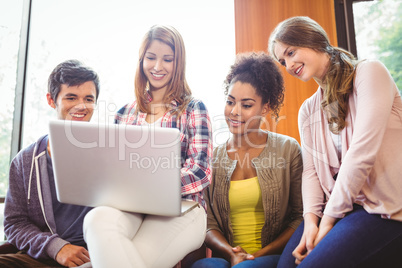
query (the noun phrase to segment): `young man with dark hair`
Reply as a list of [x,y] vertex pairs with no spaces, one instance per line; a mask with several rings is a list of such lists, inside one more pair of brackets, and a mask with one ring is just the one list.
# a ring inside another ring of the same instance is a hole
[[[61,203],[57,200],[48,135],[44,135],[36,142],[19,152],[11,163],[9,177],[9,187],[5,201],[4,224],[5,233],[8,241],[21,251],[16,254],[8,254],[0,255],[0,267],[74,267],[81,266],[90,267],[90,259],[83,236],[82,227],[84,216],[92,208]],[[99,95],[99,77],[94,71],[76,60],[68,60],[58,65],[50,75],[48,83],[47,103],[56,111],[58,120],[90,121],[93,114],[96,102]]]

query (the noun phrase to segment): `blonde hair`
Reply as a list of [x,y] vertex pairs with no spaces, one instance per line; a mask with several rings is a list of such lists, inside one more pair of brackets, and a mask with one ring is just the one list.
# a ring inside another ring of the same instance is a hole
[[150,45],[153,40],[158,40],[168,45],[174,51],[174,68],[172,78],[168,85],[167,90],[164,97],[164,101],[167,107],[175,99],[179,104],[178,108],[172,113],[180,115],[186,107],[191,98],[192,94],[185,77],[185,63],[186,59],[184,43],[180,33],[174,28],[170,26],[154,25],[150,29],[145,35],[142,42],[139,52],[139,59],[135,76],[135,93],[137,101],[137,107],[141,112],[150,113],[150,109],[146,95],[148,80],[144,72],[143,65],[145,54]]
[[270,36],[268,45],[270,54],[277,60],[278,60],[274,52],[274,47],[277,42],[292,46],[309,48],[322,53],[327,53],[330,57],[330,64],[324,78],[325,87],[321,104],[323,111],[327,113],[328,122],[331,132],[335,133],[339,133],[346,125],[345,119],[348,112],[348,99],[353,90],[353,82],[355,74],[355,68],[358,62],[351,53],[341,48],[331,46],[327,35],[323,28],[315,21],[308,17],[300,16],[290,18],[280,23],[273,31]]

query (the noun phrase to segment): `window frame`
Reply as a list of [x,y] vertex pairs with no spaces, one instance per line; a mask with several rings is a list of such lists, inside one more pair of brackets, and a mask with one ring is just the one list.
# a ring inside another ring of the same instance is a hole
[[349,51],[357,58],[356,36],[354,26],[353,3],[360,2],[364,2],[373,1],[375,0],[334,0],[334,4],[336,25],[337,36],[338,46]]
[[[18,56],[17,63],[17,78],[15,92],[14,108],[13,119],[13,125],[12,130],[11,139],[10,162],[21,149],[22,145],[23,129],[23,125],[24,105],[26,86],[27,66],[29,43],[30,24],[31,16],[31,12],[32,0],[24,0],[23,5],[22,21],[20,35],[20,40]],[[1,198],[0,201],[1,204]]]
[[[24,109],[25,86],[27,70],[27,65],[29,36],[30,22],[31,8],[32,0],[23,0],[23,8],[21,17],[21,21],[20,38],[17,62],[16,79],[15,93],[14,102],[14,108],[12,122],[11,138],[10,145],[10,153],[9,164],[15,156],[20,150],[22,146],[23,115]],[[0,196],[0,204],[3,204],[5,201],[5,196]]]

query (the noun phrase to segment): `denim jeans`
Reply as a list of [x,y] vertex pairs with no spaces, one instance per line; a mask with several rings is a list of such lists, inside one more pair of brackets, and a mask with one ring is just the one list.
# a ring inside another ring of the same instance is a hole
[[[280,255],[267,255],[269,256],[264,256],[256,258],[253,260],[247,260],[240,263],[232,267],[235,268],[271,268],[275,268],[277,265]],[[230,263],[226,260],[222,258],[207,258],[199,260],[193,264],[191,268],[229,268],[231,267]]]
[[[402,222],[382,218],[378,215],[368,213],[360,206],[356,205],[353,211],[337,222],[332,229],[319,243],[301,263],[297,268],[308,267],[342,268],[353,267],[367,268],[372,267],[384,267],[388,268],[397,267],[402,267]],[[304,226],[304,222],[302,222],[291,238],[285,248],[278,263],[278,268],[287,268],[296,267],[295,259],[292,255],[293,251],[299,243],[303,233]]]

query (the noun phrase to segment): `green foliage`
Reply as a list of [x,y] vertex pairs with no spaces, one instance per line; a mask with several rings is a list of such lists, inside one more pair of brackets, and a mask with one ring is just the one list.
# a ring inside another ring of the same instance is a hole
[[386,65],[395,81],[402,94],[402,1],[398,6],[396,10],[396,18],[389,27],[383,29],[380,33],[380,39],[378,39],[376,43],[378,46],[380,51],[379,55],[379,59]]
[[357,2],[353,4],[354,19],[358,54],[359,59],[377,59],[383,62],[390,72],[402,95],[402,0],[378,0],[380,1]]

